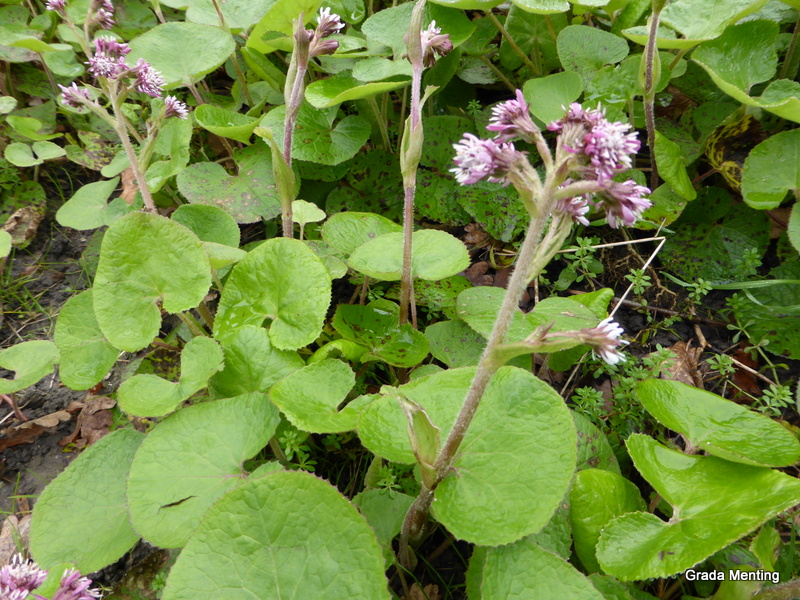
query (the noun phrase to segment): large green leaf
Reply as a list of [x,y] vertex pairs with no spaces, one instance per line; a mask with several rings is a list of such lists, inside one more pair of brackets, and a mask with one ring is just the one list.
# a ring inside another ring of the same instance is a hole
[[126,57],[127,63],[134,64],[141,57],[151,64],[155,70],[159,71],[164,80],[164,85],[167,89],[198,82],[206,75],[224,63],[235,49],[235,43],[231,35],[217,27],[181,22],[170,22],[157,26],[129,42],[131,53]]
[[110,343],[116,347],[133,353],[147,346],[158,333],[161,321],[158,303],[168,312],[173,313],[194,308],[203,300],[212,282],[209,260],[198,238],[187,228],[164,217],[145,213],[131,213],[116,221],[105,233],[95,279],[93,299],[95,313],[101,330]]
[[796,194],[800,191],[800,128],[787,131],[783,131],[767,139],[752,150],[745,161],[742,177],[742,194],[746,203],[755,209],[770,210],[779,206],[790,191]]
[[333,77],[322,79],[309,85],[306,89],[306,98],[311,105],[319,109],[336,106],[346,101],[359,100],[399,89],[408,85],[411,80],[403,79],[396,81],[391,81],[364,83],[347,74],[340,74]]
[[203,242],[212,242],[238,248],[240,241],[240,230],[235,220],[224,210],[218,207],[199,204],[184,204],[172,213],[171,219],[185,226],[195,233]]
[[[452,472],[437,488],[433,509],[434,515],[457,537],[481,545],[507,544],[539,530],[547,524],[566,491],[575,468],[576,448],[575,430],[569,411],[558,394],[531,374],[513,367],[503,367],[492,379],[456,457]],[[441,440],[446,438],[461,407],[475,373],[474,367],[439,372],[394,389],[384,387],[385,395],[378,397],[365,407],[358,419],[358,431],[364,445],[376,454],[394,462],[411,463],[415,460],[407,433],[407,418],[395,395],[401,395],[418,404],[441,431]]]
[[[298,159],[326,165],[336,165],[350,159],[364,146],[370,135],[370,124],[360,116],[352,115],[346,116],[335,124],[338,108],[317,109],[304,102],[299,111],[292,140],[292,157]],[[266,114],[259,124],[270,129],[278,146],[282,147],[283,143],[286,106],[282,105]]]
[[747,465],[779,467],[791,465],[800,460],[800,443],[792,433],[775,421],[719,396],[673,380],[650,379],[639,383],[636,388],[639,401],[657,420],[670,429],[683,434],[689,443],[709,454]]
[[666,448],[648,436],[635,434],[627,439],[627,448],[638,470],[660,495],[674,507],[672,517],[667,523],[654,514],[639,512],[626,514],[615,519],[603,529],[597,548],[597,558],[604,572],[625,581],[669,576],[682,572],[755,529],[773,516],[800,502],[800,481],[777,471],[730,462],[716,457],[689,456]]
[[525,97],[529,104],[532,112],[537,118],[546,123],[558,120],[564,116],[564,107],[578,99],[583,90],[583,83],[579,74],[574,71],[564,71],[547,76],[531,79],[525,82],[523,89]]
[[440,321],[427,327],[425,334],[430,344],[430,352],[437,359],[452,368],[477,365],[486,343],[485,338],[469,327],[464,321],[455,320],[453,321]]
[[314,363],[292,373],[274,385],[269,394],[272,401],[286,416],[293,425],[299,429],[314,433],[331,433],[347,431],[355,429],[358,403],[351,403],[341,410],[338,409],[355,384],[355,377],[352,370],[347,364],[335,359],[326,359]]
[[561,557],[541,547],[532,540],[526,539],[511,545],[490,549],[487,553],[483,570],[483,582],[481,586],[481,600],[522,600],[532,598],[539,600],[603,600],[603,596],[586,577]]
[[59,350],[53,342],[42,340],[37,340],[20,343],[0,352],[0,367],[16,372],[13,379],[0,378],[0,394],[9,394],[23,389],[32,385],[48,374],[52,373],[54,365],[59,362]]
[[119,177],[108,180],[90,183],[83,186],[65,203],[59,208],[56,214],[56,219],[60,225],[80,230],[94,229],[110,223],[109,217],[113,216],[108,199],[116,188],[119,182]]
[[306,472],[276,472],[251,480],[223,497],[211,508],[182,552],[171,572],[163,596],[163,600],[199,600],[223,598],[230,600],[306,600],[310,598],[353,598],[376,600],[389,600],[382,553],[372,529],[354,507],[331,485]]
[[380,299],[371,302],[366,306],[340,304],[334,316],[333,326],[344,339],[366,347],[368,351],[358,357],[361,362],[380,360],[394,366],[409,367],[419,364],[428,354],[428,343],[424,335],[409,324],[398,325],[399,307],[391,301]]
[[214,325],[215,336],[224,344],[230,340],[238,329],[247,325],[261,326],[265,319],[271,319],[269,334],[273,346],[282,350],[293,350],[312,343],[321,332],[325,315],[331,300],[331,279],[322,261],[301,241],[285,238],[276,238],[268,240],[249,253],[247,257],[236,265],[225,286],[220,302]]
[[402,232],[401,226],[380,215],[373,213],[351,212],[333,214],[324,224],[321,231],[323,239],[330,245],[346,255],[351,254],[355,249],[369,241],[383,234],[393,232]]
[[628,55],[628,44],[620,37],[594,27],[571,25],[562,30],[558,35],[557,43],[558,53],[565,70],[570,71],[576,71],[585,81],[590,80],[596,71],[605,65],[618,63]]
[[36,503],[32,516],[30,543],[32,556],[41,567],[46,569],[67,562],[72,564],[83,573],[94,572],[114,562],[134,546],[138,539],[129,522],[125,491],[128,474],[135,453],[145,436],[132,429],[122,429],[106,436],[84,452],[43,491]]
[[220,496],[244,483],[246,475],[242,464],[266,446],[276,429],[280,419],[278,411],[269,401],[265,394],[253,393],[188,407],[162,421],[149,434],[137,452],[130,469],[127,492],[131,521],[136,531],[152,544],[165,548],[183,547],[208,510]]
[[175,410],[179,404],[207,385],[209,378],[223,367],[223,351],[213,339],[199,336],[192,339],[184,348],[181,354],[181,373],[179,381],[174,383],[152,374],[137,374],[123,382],[118,391],[120,408],[129,414],[142,417],[157,417],[165,415]]
[[[443,231],[428,229],[424,229],[412,233],[412,277],[430,280],[438,280],[457,274],[469,266],[469,255],[462,241]],[[386,281],[397,281],[401,279],[403,256],[403,233],[386,233],[358,247],[351,255],[347,264],[352,268],[371,277]]]
[[267,329],[251,325],[240,328],[223,344],[225,359],[225,368],[213,376],[209,382],[209,387],[217,396],[230,397],[250,392],[266,392],[279,380],[304,366],[304,360],[294,351],[280,350],[273,347]]
[[225,210],[239,223],[249,223],[265,219],[270,219],[280,214],[280,200],[273,176],[271,153],[264,143],[257,143],[250,147],[238,150],[234,154],[238,170],[238,175],[230,175],[220,164],[209,162],[194,163],[180,172],[176,180],[180,192],[193,204],[217,206]]
[[601,569],[595,555],[595,548],[602,530],[613,518],[629,512],[646,510],[646,506],[636,486],[624,478],[620,474],[598,469],[586,469],[577,473],[570,494],[570,517],[573,533],[575,551],[587,571],[596,572]]
[[61,354],[59,373],[62,383],[73,390],[86,390],[99,383],[116,362],[119,352],[102,334],[94,314],[92,290],[87,290],[69,299],[64,305],[59,313],[54,334],[54,341]]
[[[762,8],[769,0],[673,0],[667,4],[661,14],[661,23],[673,29],[659,28],[657,43],[658,47],[664,49],[676,48],[689,49],[705,41],[714,39],[722,35],[726,28]],[[647,40],[648,32],[646,27],[635,27],[624,31],[625,36],[643,46]],[[683,38],[677,38],[675,32],[681,34]]]

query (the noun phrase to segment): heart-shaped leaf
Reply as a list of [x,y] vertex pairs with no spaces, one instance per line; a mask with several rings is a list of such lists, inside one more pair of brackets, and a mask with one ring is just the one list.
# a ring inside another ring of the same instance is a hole
[[132,213],[116,221],[105,233],[95,279],[93,299],[95,313],[102,332],[115,347],[131,352],[139,350],[148,345],[157,334],[161,323],[161,317],[157,302],[161,302],[164,310],[171,313],[188,310],[197,306],[203,299],[210,286],[211,274],[208,258],[198,238],[185,227],[166,218],[147,213]]
[[800,192],[800,128],[781,132],[769,138],[754,148],[747,157],[742,176],[742,192],[745,202],[754,209],[769,210],[779,207],[789,191]]
[[182,205],[172,213],[172,220],[183,225],[193,231],[203,242],[212,242],[238,248],[240,243],[240,230],[235,220],[224,210],[218,207],[199,204]]
[[54,365],[59,362],[59,350],[53,342],[42,340],[37,340],[20,343],[0,352],[0,367],[16,372],[13,379],[0,378],[0,394],[9,394],[21,390],[34,384],[47,375],[52,373]]
[[754,530],[771,517],[800,502],[800,482],[794,478],[770,469],[734,463],[715,457],[688,456],[666,448],[648,436],[635,434],[626,441],[628,451],[638,470],[661,496],[674,507],[672,520],[665,522],[654,514],[639,512],[625,514],[615,519],[604,528],[597,546],[597,558],[604,572],[626,581],[670,576],[688,569],[722,548]]
[[[566,491],[575,467],[576,449],[574,427],[568,410],[558,394],[531,374],[513,367],[502,367],[491,381],[454,462],[452,473],[437,487],[433,510],[436,518],[459,538],[483,545],[507,544],[539,530],[547,524]],[[441,429],[441,439],[446,439],[461,407],[475,373],[474,367],[443,371],[411,382],[376,398],[362,410],[358,420],[359,437],[368,449],[388,460],[409,464],[416,461],[407,434],[407,419],[395,395],[401,395],[416,403],[425,410],[432,423]]]
[[187,343],[181,355],[181,375],[178,382],[173,383],[152,374],[138,374],[128,379],[119,387],[118,394],[120,408],[129,414],[142,417],[155,417],[162,416],[174,411],[179,404],[207,385],[208,379],[223,367],[223,351],[213,339],[202,337],[195,337]]
[[114,562],[134,546],[139,537],[130,526],[125,490],[128,475],[135,452],[146,436],[130,428],[118,430],[104,437],[82,453],[43,491],[36,503],[32,517],[30,541],[32,555],[41,567],[46,569],[69,561],[84,574],[94,572]]
[[188,407],[162,421],[149,434],[137,452],[130,469],[127,492],[131,521],[136,531],[152,544],[165,548],[183,547],[208,510],[220,496],[244,483],[246,474],[242,463],[264,448],[275,431],[280,419],[279,413],[264,394],[254,393]]
[[321,232],[323,239],[330,245],[346,255],[350,255],[356,248],[377,237],[386,233],[403,231],[401,226],[380,215],[374,213],[345,212],[332,215],[323,226]]
[[[382,553],[372,529],[354,507],[330,484],[308,473],[299,471],[280,471],[252,479],[224,496],[210,509],[181,553],[169,576],[162,600],[197,600],[204,597],[249,598],[256,600],[279,600],[314,598],[360,598],[374,600],[389,600]],[[253,507],[269,507],[269,510],[253,510]]]
[[10,144],[5,148],[4,155],[6,160],[19,167],[28,167],[42,164],[46,160],[57,158],[67,154],[63,148],[51,142],[45,141],[38,141],[30,145],[18,142]]
[[115,363],[120,351],[107,341],[100,329],[93,310],[92,290],[88,290],[69,299],[63,306],[58,316],[54,336],[54,341],[62,356],[58,373],[64,385],[74,390],[87,390],[101,381]]
[[154,69],[159,71],[164,81],[164,87],[168,89],[197,82],[224,63],[235,49],[235,43],[230,34],[216,27],[184,22],[171,22],[162,24],[131,40],[129,44],[131,51],[126,59],[129,64],[136,64],[137,59],[142,58],[151,64]]
[[578,72],[584,81],[590,80],[596,71],[608,64],[615,64],[623,60],[628,54],[629,50],[628,45],[623,38],[597,28],[575,25],[571,25],[564,28],[558,35],[557,44],[559,57],[565,70]]
[[563,72],[528,80],[523,87],[524,95],[530,106],[532,114],[546,124],[562,118],[564,114],[564,107],[578,99],[583,90],[583,84],[580,75],[574,71],[563,71]]
[[269,329],[270,340],[277,349],[294,350],[313,342],[321,332],[326,312],[331,300],[331,279],[323,263],[302,241],[285,238],[269,239],[249,253],[247,257],[235,266],[225,286],[220,302],[214,325],[215,336],[223,343],[228,343],[238,329],[247,325],[261,326],[265,318],[273,319]]
[[[412,277],[430,280],[439,280],[456,274],[469,267],[469,255],[463,243],[451,235],[439,230],[426,229],[414,232],[412,238]],[[385,233],[359,247],[351,254],[348,265],[352,268],[373,278],[388,281],[401,280],[403,248],[403,233]]]
[[108,199],[119,183],[119,177],[108,180],[86,184],[79,189],[68,201],[59,208],[56,214],[56,219],[60,225],[80,230],[88,230],[110,224],[109,219],[113,211],[109,210]]
[[791,465],[800,460],[800,443],[790,431],[768,417],[749,410],[742,406],[713,394],[673,380],[652,379],[638,383],[636,387],[638,398],[643,405],[657,420],[670,429],[683,434],[692,445],[714,455],[731,461],[749,465],[774,467]]
[[179,173],[177,179],[178,188],[190,203],[217,206],[224,209],[239,223],[249,223],[264,219],[270,219],[280,214],[280,200],[273,176],[271,154],[266,145],[259,143],[250,147],[236,151],[234,155],[238,170],[238,175],[229,175],[220,164],[208,162],[194,163]]

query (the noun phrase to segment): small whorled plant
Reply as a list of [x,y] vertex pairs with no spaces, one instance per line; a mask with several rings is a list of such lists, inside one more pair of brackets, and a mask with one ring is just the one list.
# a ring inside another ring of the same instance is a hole
[[[574,223],[590,224],[585,215],[594,207],[604,210],[610,226],[632,225],[652,203],[644,197],[651,191],[632,180],[617,182],[611,178],[632,167],[632,157],[639,149],[640,143],[628,124],[608,121],[601,109],[585,110],[577,103],[570,106],[564,118],[549,125],[548,129],[559,133],[555,155],[551,154],[545,139],[531,119],[529,109],[521,91],[517,90],[515,99],[496,105],[487,130],[497,133],[493,139],[482,139],[468,133],[455,147],[456,152],[454,173],[459,183],[469,185],[485,179],[516,188],[530,217],[527,233],[519,251],[508,288],[463,406],[454,425],[430,469],[423,471],[422,490],[406,516],[401,535],[400,560],[410,565],[409,545],[421,540],[436,488],[450,472],[454,459],[492,377],[503,364],[516,355],[535,352],[567,340],[578,340],[595,348],[600,357],[613,365],[623,357],[616,349],[621,343],[622,329],[609,319],[590,329],[556,333],[546,326],[541,327],[522,343],[506,344],[506,337],[518,305],[528,284],[539,275],[563,245]],[[536,146],[545,167],[545,178],[543,182],[524,154],[516,149],[511,140],[519,138]]]

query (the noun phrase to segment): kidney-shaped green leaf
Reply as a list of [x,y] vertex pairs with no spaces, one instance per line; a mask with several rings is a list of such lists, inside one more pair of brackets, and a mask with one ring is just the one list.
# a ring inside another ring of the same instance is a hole
[[627,447],[637,469],[661,496],[674,507],[672,520],[665,522],[654,514],[638,512],[617,517],[602,531],[597,548],[597,558],[604,572],[626,581],[670,576],[688,569],[719,550],[754,530],[771,517],[800,502],[800,483],[797,479],[771,469],[740,464],[713,457],[688,456],[666,448],[648,436],[635,434],[627,439]]
[[34,340],[15,345],[0,352],[0,367],[16,372],[13,379],[0,378],[0,394],[9,394],[21,390],[34,384],[53,371],[54,364],[59,363],[59,350],[54,342],[42,340]]
[[60,225],[80,230],[93,229],[108,224],[108,199],[119,183],[119,177],[110,180],[90,183],[83,186],[65,203],[59,208],[56,214],[56,219]]
[[752,207],[761,210],[770,210],[780,205],[788,191],[800,191],[800,128],[781,132],[767,139],[752,150],[745,161],[742,177],[742,192],[745,202]]
[[[576,452],[575,428],[569,411],[558,394],[547,385],[529,373],[513,367],[502,367],[492,379],[453,464],[453,472],[437,488],[433,509],[435,516],[457,537],[481,545],[506,544],[538,531],[547,523],[565,494],[575,468]],[[434,426],[441,428],[440,438],[445,440],[461,407],[475,373],[475,367],[447,370],[416,380],[399,388],[386,388],[386,393],[365,407],[358,419],[358,432],[365,446],[378,455],[395,462],[412,463],[415,459],[407,433],[407,420],[402,408],[393,395],[402,395],[423,407]]]
[[131,415],[146,417],[156,417],[165,415],[175,410],[179,404],[207,385],[209,378],[223,367],[223,351],[214,340],[204,337],[195,337],[187,343],[181,355],[181,375],[178,382],[173,383],[152,374],[138,374],[128,379],[119,387],[118,394],[120,408]]
[[378,236],[388,233],[403,231],[401,226],[382,216],[374,213],[352,212],[335,213],[324,224],[321,231],[323,239],[332,247],[347,255],[351,254],[355,249]]
[[791,432],[769,417],[754,412],[742,406],[709,392],[673,380],[650,379],[637,384],[637,394],[641,403],[657,420],[670,429],[683,434],[692,445],[712,455],[743,464],[774,467],[791,465],[800,460],[800,443]]
[[162,24],[131,40],[129,44],[131,51],[127,58],[127,63],[134,64],[141,57],[151,64],[163,76],[165,88],[170,88],[195,83],[224,63],[235,49],[235,43],[231,35],[220,28],[185,22],[171,22]]
[[164,217],[145,213],[131,213],[116,221],[105,233],[95,279],[93,301],[95,313],[102,332],[115,347],[131,352],[139,350],[147,346],[157,334],[161,323],[161,317],[157,302],[161,302],[165,311],[172,313],[188,310],[197,306],[203,299],[210,285],[211,275],[209,260],[198,238],[187,228]]
[[362,99],[399,89],[408,85],[410,80],[406,78],[395,81],[380,81],[365,83],[356,79],[348,74],[341,74],[337,76],[319,80],[309,85],[306,89],[306,98],[312,106],[321,109],[339,105],[345,101]]
[[129,522],[125,493],[126,482],[133,457],[145,436],[132,429],[121,429],[101,439],[75,459],[41,494],[35,505],[32,518],[30,542],[32,555],[39,565],[46,569],[68,561],[84,574],[94,572],[116,561],[135,544],[138,539]]
[[183,547],[211,505],[226,492],[244,483],[246,474],[241,465],[265,447],[276,430],[280,416],[265,394],[253,393],[188,407],[165,419],[150,432],[133,459],[127,490],[131,521],[136,531],[152,544],[165,548]]
[[171,572],[164,591],[163,600],[211,600],[217,598],[263,600],[305,600],[312,598],[389,600],[389,595],[381,550],[372,529],[354,507],[330,484],[306,472],[282,471],[252,479],[223,497],[212,507],[182,552]]
[[61,354],[59,373],[62,383],[73,390],[86,390],[99,383],[115,363],[120,351],[107,341],[100,330],[93,309],[92,290],[88,290],[69,299],[64,305],[59,313],[54,334],[54,341]]
[[271,342],[277,349],[294,350],[313,342],[322,330],[323,323],[331,298],[331,279],[322,261],[301,241],[285,238],[275,238],[265,242],[249,253],[247,257],[236,265],[225,286],[220,302],[214,325],[215,336],[224,343],[231,339],[236,330],[247,325],[261,326],[266,318],[272,319],[269,331]]
[[[450,234],[438,230],[427,229],[414,232],[412,236],[412,276],[428,280],[439,280],[456,274],[469,267],[469,256],[466,248],[462,242]],[[352,254],[348,262],[350,267],[373,278],[386,281],[396,281],[401,279],[403,249],[403,234],[398,232],[384,234],[358,247]]]

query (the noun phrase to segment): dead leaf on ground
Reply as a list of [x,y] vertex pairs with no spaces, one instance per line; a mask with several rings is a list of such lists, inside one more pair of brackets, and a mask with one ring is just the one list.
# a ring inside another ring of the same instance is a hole
[[29,538],[31,515],[27,514],[19,518],[15,515],[9,515],[3,522],[0,532],[0,567],[10,564],[12,558],[19,552],[17,542],[23,548],[29,547]]
[[116,405],[115,401],[105,395],[88,400],[78,416],[77,423],[74,431],[59,441],[59,445],[64,446],[71,444],[80,449],[91,445],[109,433],[113,421],[113,417],[110,409]]
[[120,196],[124,201],[130,205],[132,205],[138,191],[138,187],[132,170],[129,166],[121,174],[122,191]]
[[487,274],[490,266],[488,262],[483,261],[474,264],[467,269],[464,273],[465,277],[476,287],[481,286],[492,286],[494,281],[493,276]]
[[465,226],[465,235],[463,239],[465,244],[476,246],[482,246],[490,242],[490,237],[481,226],[479,223],[470,223]]
[[[422,589],[418,583],[414,583],[409,591],[409,596],[408,600],[440,600],[441,598],[439,591],[438,586],[434,584],[428,584]],[[407,600],[404,595],[401,600]]]
[[[733,400],[748,403],[752,402],[751,396],[760,397],[762,392],[755,375],[751,372],[735,364],[736,370],[732,378],[732,383],[736,386],[737,390],[732,397]],[[749,354],[744,351],[744,343],[741,343],[739,347],[733,352],[732,357],[740,363],[756,371],[759,367],[758,362],[752,359]]]
[[45,215],[44,207],[34,205],[30,206],[22,207],[11,215],[3,226],[3,230],[10,234],[13,246],[23,248],[28,245],[35,236],[39,226]]
[[702,377],[699,370],[699,359],[702,353],[702,348],[691,348],[691,341],[687,342],[678,341],[669,348],[677,357],[677,359],[668,364],[661,373],[661,378],[664,379],[678,381],[696,387],[700,389],[704,389]]
[[22,444],[31,443],[40,435],[56,427],[61,423],[70,420],[72,415],[66,410],[62,410],[13,426],[3,429],[0,433],[0,452],[10,447]]

